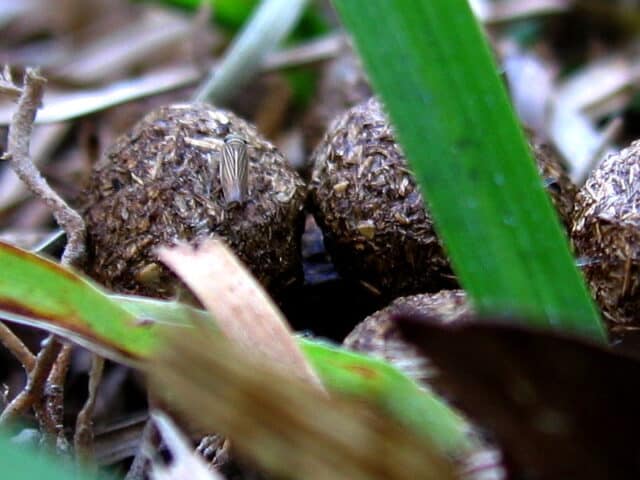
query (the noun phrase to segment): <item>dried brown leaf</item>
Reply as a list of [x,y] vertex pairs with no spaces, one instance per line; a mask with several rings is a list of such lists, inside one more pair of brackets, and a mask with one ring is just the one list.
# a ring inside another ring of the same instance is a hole
[[186,283],[216,320],[224,334],[246,350],[262,355],[296,376],[320,387],[321,382],[301,352],[284,317],[259,284],[230,249],[221,240],[208,240],[195,250],[187,245],[159,249],[158,257]]
[[150,366],[149,372],[152,389],[195,426],[205,431],[216,431],[230,438],[240,454],[251,458],[267,472],[287,478],[304,478],[308,480],[326,480],[340,478],[355,480],[383,479],[388,480],[415,478],[447,480],[455,478],[452,465],[438,454],[433,446],[373,407],[367,408],[358,401],[325,396],[309,385],[272,367],[268,363],[247,355],[246,350],[205,328],[169,336],[166,346]]

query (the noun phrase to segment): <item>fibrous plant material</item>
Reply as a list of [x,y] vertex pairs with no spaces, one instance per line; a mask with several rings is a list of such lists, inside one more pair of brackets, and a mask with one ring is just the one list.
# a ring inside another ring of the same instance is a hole
[[425,211],[423,199],[409,170],[404,156],[394,138],[392,129],[378,101],[371,99],[347,111],[333,122],[313,155],[314,165],[310,187],[311,198],[316,218],[324,233],[326,246],[339,272],[346,276],[362,281],[377,291],[387,294],[434,291],[446,286],[454,286],[453,275],[435,233],[432,220]]
[[422,382],[427,381],[431,373],[426,358],[404,339],[394,321],[394,317],[403,313],[419,313],[438,320],[444,324],[461,320],[472,315],[473,311],[471,304],[466,294],[461,290],[444,290],[433,294],[421,294],[397,298],[391,304],[369,316],[356,326],[343,342],[346,347],[356,351],[365,353],[386,360],[416,380]]
[[584,274],[595,296],[610,327],[639,322],[640,316],[640,280],[640,140],[620,152],[606,158],[592,173],[578,194],[572,229],[572,237],[577,253],[582,259]]
[[29,69],[25,72],[23,88],[19,88],[13,83],[9,69],[6,66],[0,77],[0,93],[9,92],[15,94],[17,90],[21,92],[18,101],[18,107],[12,118],[8,133],[7,150],[1,158],[9,161],[12,168],[19,177],[36,197],[42,200],[51,210],[56,220],[65,231],[68,241],[61,259],[62,264],[72,264],[80,260],[85,252],[85,226],[80,215],[67,204],[49,185],[34,165],[30,155],[30,141],[36,114],[41,104],[46,80],[40,76],[37,70]]
[[[319,224],[323,230],[327,248],[342,275],[355,279],[387,296],[429,292],[457,286],[446,255],[436,234],[431,216],[424,206],[423,197],[379,101],[373,98],[340,115],[331,125],[320,144],[313,153],[314,166],[310,188],[312,205]],[[574,191],[568,178],[549,151],[541,147],[535,147],[540,172],[552,190],[552,197],[564,222],[571,211]]]
[[[171,296],[179,283],[157,260],[154,250],[156,246],[181,241],[196,243],[203,239],[217,236],[223,237],[263,285],[274,294],[301,278],[300,239],[303,223],[302,210],[305,193],[304,184],[298,175],[286,165],[284,158],[274,146],[259,135],[255,128],[232,113],[203,104],[177,104],[156,109],[138,122],[131,131],[121,137],[94,168],[86,194],[86,218],[88,229],[90,259],[87,271],[113,290],[160,296]],[[239,202],[225,200],[219,174],[225,140],[231,135],[245,140],[248,163],[246,200]]]

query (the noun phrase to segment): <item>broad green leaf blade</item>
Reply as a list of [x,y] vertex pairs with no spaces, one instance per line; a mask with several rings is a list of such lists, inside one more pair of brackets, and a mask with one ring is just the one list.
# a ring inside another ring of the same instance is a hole
[[87,280],[51,261],[17,248],[6,243],[0,242],[0,315],[9,320],[36,326],[69,338],[93,350],[99,345],[102,354],[112,357],[142,358],[149,354],[158,342],[157,323],[144,321],[149,317],[135,315],[111,300],[97,287]]
[[531,319],[531,324],[561,328],[600,340],[606,339],[597,311],[575,265],[557,218],[544,191],[531,154],[492,59],[491,52],[466,0],[333,0],[340,16],[353,37],[377,92],[381,95],[407,156],[425,195],[440,235],[450,256],[455,271],[480,313],[514,314]]
[[[0,318],[35,326],[58,334],[106,356],[139,367],[162,347],[161,328],[189,328],[195,321],[211,325],[213,321],[207,313],[179,303],[132,296],[108,295],[84,277],[47,259],[0,242],[0,264],[3,273],[0,277]],[[321,342],[299,339],[300,345],[329,391],[351,395],[377,403],[398,419],[421,435],[430,436],[438,446],[451,453],[469,452],[475,446],[466,434],[469,428],[461,417],[430,392],[420,389],[416,383],[389,364]]]
[[[166,326],[172,328],[189,328],[193,322],[199,322],[210,323],[213,321],[207,312],[175,301],[158,300],[153,298],[127,295],[107,295],[108,300],[117,304],[133,315],[137,319],[142,322],[146,319],[151,321],[156,324]],[[148,335],[158,335],[154,330],[150,330]]]
[[385,361],[359,354],[337,346],[307,339],[300,339],[302,349],[329,391],[373,400],[386,410],[392,412],[398,420],[422,434],[429,437],[444,451],[452,453],[472,450],[474,446],[470,437],[470,428],[467,422],[436,396],[423,390],[412,380]]

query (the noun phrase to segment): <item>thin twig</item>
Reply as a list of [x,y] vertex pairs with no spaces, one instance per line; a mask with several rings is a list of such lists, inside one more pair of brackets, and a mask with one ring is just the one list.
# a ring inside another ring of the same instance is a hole
[[[70,265],[78,261],[83,257],[85,250],[85,225],[82,217],[65,202],[48,184],[34,164],[29,154],[30,140],[37,111],[41,104],[46,81],[35,69],[26,69],[16,112],[9,127],[7,150],[2,159],[8,160],[13,170],[35,196],[43,201],[51,210],[57,222],[67,233],[67,244],[61,259],[61,264]],[[37,356],[25,388],[7,407],[0,416],[0,424],[9,421],[33,406],[44,433],[56,435],[58,447],[63,447],[66,443],[63,432],[63,387],[70,360],[70,347],[65,347],[58,357],[63,345],[53,336],[49,336],[46,343]],[[9,70],[5,68],[2,75],[2,92],[11,94],[17,91],[8,87],[13,84]],[[49,393],[47,401],[43,406],[43,395],[48,380]]]
[[52,422],[56,438],[56,449],[59,454],[69,454],[71,450],[70,445],[64,434],[64,386],[68,371],[70,366],[73,344],[65,342],[52,368],[47,380],[47,384],[45,392],[45,401],[44,405],[47,417]]
[[[48,446],[55,446],[58,453],[64,455],[68,455],[70,451],[69,445],[64,435],[63,414],[63,388],[56,379],[61,377],[63,382],[67,372],[70,359],[71,348],[69,344],[61,344],[61,350],[58,354],[55,362],[51,365],[49,373],[43,389],[42,395],[33,405],[33,409],[40,426],[40,429],[43,434],[43,443]],[[50,341],[59,342],[54,336]]]
[[27,374],[31,372],[35,365],[35,356],[26,346],[5,324],[0,322],[0,341],[11,354],[21,363]]
[[156,427],[153,421],[149,419],[144,428],[139,448],[127,474],[126,475],[124,480],[141,480],[145,478],[145,471],[148,467],[149,463],[148,452],[149,448],[158,444],[160,440]]
[[32,162],[29,152],[30,139],[37,110],[40,107],[46,80],[38,74],[37,70],[27,69],[24,78],[24,83],[16,112],[9,127],[7,149],[3,158],[10,161],[11,167],[36,197],[44,201],[51,210],[57,222],[66,231],[68,242],[62,257],[61,263],[69,265],[77,261],[84,255],[85,247],[85,226],[82,217],[65,202],[49,185]]
[[30,375],[26,386],[10,403],[5,409],[0,416],[0,424],[5,424],[11,421],[31,407],[42,398],[47,377],[54,363],[61,348],[61,344],[51,335],[45,341],[45,345],[37,355],[35,365]]
[[104,368],[104,359],[96,354],[92,354],[92,366],[89,374],[88,397],[76,420],[76,428],[74,438],[74,444],[77,461],[87,464],[93,457],[94,452],[93,443],[94,436],[92,419],[96,401],[98,388],[101,382]]

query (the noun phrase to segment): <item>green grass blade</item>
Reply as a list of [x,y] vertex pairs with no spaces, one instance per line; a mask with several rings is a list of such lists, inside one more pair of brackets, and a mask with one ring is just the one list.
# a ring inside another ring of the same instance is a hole
[[40,327],[65,336],[83,345],[95,347],[94,338],[99,340],[106,350],[114,354],[132,358],[146,356],[155,348],[158,340],[154,331],[158,325],[146,322],[108,298],[102,291],[91,282],[51,261],[4,243],[0,241],[0,314],[6,319]]
[[250,81],[258,71],[265,56],[282,42],[295,26],[307,4],[309,0],[263,0],[254,12],[242,31],[237,35],[225,54],[220,66],[215,66],[203,84],[194,95],[194,100],[200,102],[207,102],[218,105],[223,104],[236,92]]
[[[176,302],[121,295],[108,295],[86,278],[47,259],[0,242],[0,317],[51,331],[104,355],[139,367],[162,347],[162,328],[190,328],[194,322],[213,322],[208,313]],[[470,450],[474,446],[467,435],[468,427],[465,421],[434,395],[419,388],[415,382],[389,364],[321,342],[300,339],[302,348],[329,391],[355,396],[378,404],[400,421],[420,434],[427,436],[447,452],[459,454]]]
[[529,318],[534,325],[557,327],[603,341],[605,334],[597,312],[571,255],[568,244],[538,176],[532,156],[492,59],[491,52],[466,0],[333,0],[342,20],[353,36],[376,91],[381,95],[411,165],[421,186],[456,273],[481,313],[515,314]]
[[461,451],[470,451],[475,447],[469,435],[470,428],[467,422],[436,396],[423,390],[412,380],[385,361],[359,354],[331,344],[300,338],[300,344],[305,354],[329,391],[373,400],[384,409],[393,413],[396,418],[407,426],[432,439],[436,445],[446,452],[459,455]]

